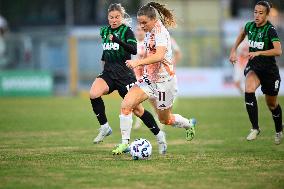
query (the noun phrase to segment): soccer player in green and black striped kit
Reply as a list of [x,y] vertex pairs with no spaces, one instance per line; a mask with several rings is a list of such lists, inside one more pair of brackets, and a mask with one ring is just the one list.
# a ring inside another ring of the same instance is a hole
[[274,27],[268,20],[269,13],[272,5],[266,1],[260,1],[255,5],[254,14],[254,21],[248,22],[240,33],[231,51],[230,58],[231,63],[235,63],[237,59],[236,54],[236,50],[247,34],[249,42],[249,60],[244,72],[246,77],[245,92],[245,101],[246,107],[252,127],[251,131],[247,137],[248,141],[254,140],[260,132],[258,121],[258,109],[255,94],[256,89],[260,86],[262,91],[265,95],[265,99],[268,107],[271,111],[275,126],[276,133],[275,136],[275,144],[280,144],[283,137],[282,112],[281,107],[277,99],[281,80],[278,67],[276,64],[275,56],[280,56],[282,52],[280,40]]
[[[101,28],[100,34],[102,39],[103,54],[101,59],[104,65],[103,72],[95,79],[90,90],[90,98],[93,110],[101,126],[99,133],[93,142],[98,143],[102,142],[104,138],[112,133],[112,130],[106,118],[104,103],[101,96],[109,94],[116,90],[123,99],[131,87],[136,82],[136,78],[132,69],[128,68],[125,63],[127,60],[131,59],[131,54],[137,54],[137,43],[133,32],[130,27],[124,24],[125,9],[119,4],[114,3],[109,6],[108,15],[109,26]],[[164,132],[160,130],[151,113],[144,109],[141,104],[137,104],[137,106],[133,109],[133,113],[138,116],[157,138],[160,153],[164,154],[167,148],[165,136]],[[129,132],[125,130],[132,129],[121,127],[121,132]],[[130,135],[126,139],[129,143]]]

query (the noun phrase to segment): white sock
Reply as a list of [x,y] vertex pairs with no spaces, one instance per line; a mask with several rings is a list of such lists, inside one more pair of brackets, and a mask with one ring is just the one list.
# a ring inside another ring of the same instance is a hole
[[185,118],[178,114],[173,114],[175,118],[175,122],[174,122],[173,126],[179,128],[183,128],[188,129],[190,126],[189,120],[186,118]]
[[159,139],[164,136],[164,132],[163,131],[159,131],[159,133],[155,136]]
[[122,138],[122,144],[127,144],[129,143],[131,131],[133,119],[132,121],[132,114],[126,115],[121,114],[119,117],[120,117],[120,126]]
[[102,127],[110,127],[108,122],[107,122],[103,125],[100,126]]

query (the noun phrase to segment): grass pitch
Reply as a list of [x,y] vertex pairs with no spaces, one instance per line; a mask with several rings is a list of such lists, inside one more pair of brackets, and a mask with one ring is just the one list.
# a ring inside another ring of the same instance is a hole
[[[0,98],[0,188],[10,189],[31,188],[72,188],[76,189],[91,188],[166,188],[195,188],[199,189],[208,188],[226,189],[231,188],[258,188],[277,189],[284,188],[284,143],[278,146],[274,145],[274,127],[270,112],[266,108],[263,97],[259,99],[259,110],[260,124],[262,131],[258,139],[252,142],[248,142],[244,139],[248,133],[250,126],[242,98],[214,98],[180,99],[174,111],[188,117],[196,117],[198,121],[196,132],[196,138],[190,142],[185,141],[185,130],[166,127],[168,146],[168,153],[164,156],[158,155],[157,144],[154,137],[145,126],[138,130],[132,130],[132,139],[143,137],[152,142],[153,152],[151,160],[145,161],[133,161],[129,155],[113,157],[111,151],[115,144],[120,143],[119,118],[119,107],[121,100],[116,97],[104,97],[109,121],[113,129],[113,134],[102,143],[98,145],[92,144],[93,137],[97,134],[98,123],[92,112],[89,100],[84,98]],[[280,97],[280,102],[284,107],[284,98]]]

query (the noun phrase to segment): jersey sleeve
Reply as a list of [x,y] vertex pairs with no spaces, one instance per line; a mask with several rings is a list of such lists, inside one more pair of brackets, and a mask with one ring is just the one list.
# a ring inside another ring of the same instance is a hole
[[[100,27],[100,33],[101,39],[103,39],[103,35],[105,28],[106,27],[102,27],[101,29]],[[104,50],[101,58],[101,61],[105,61],[104,56]]]
[[271,26],[268,30],[269,41],[270,40],[272,42],[276,41],[280,41],[280,40],[277,34],[276,30],[274,26]]
[[247,22],[245,25],[244,30],[245,34],[248,34],[249,26],[253,23],[251,22]]
[[136,46],[137,45],[137,41],[133,32],[129,27],[126,32],[126,43],[131,44]]
[[100,27],[100,35],[102,39],[103,37],[104,32],[106,28],[106,27],[102,27],[101,29]]

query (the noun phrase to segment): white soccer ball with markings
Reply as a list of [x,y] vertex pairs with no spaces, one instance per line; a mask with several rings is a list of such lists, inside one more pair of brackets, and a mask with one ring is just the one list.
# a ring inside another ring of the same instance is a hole
[[135,160],[144,160],[150,158],[150,157],[152,153],[152,146],[150,142],[148,140],[140,138],[141,139],[137,139],[131,143],[130,148],[130,153],[134,161]]

